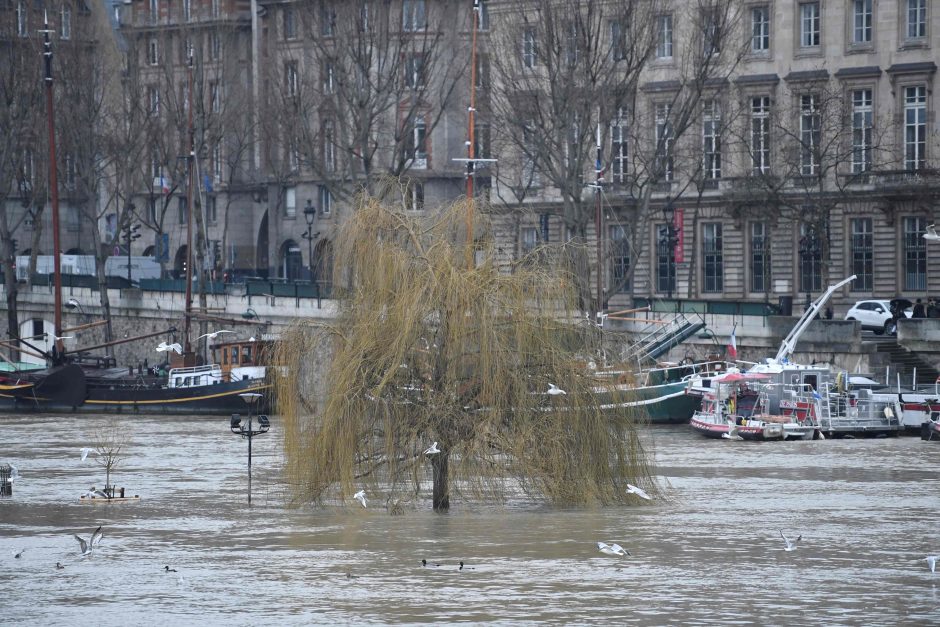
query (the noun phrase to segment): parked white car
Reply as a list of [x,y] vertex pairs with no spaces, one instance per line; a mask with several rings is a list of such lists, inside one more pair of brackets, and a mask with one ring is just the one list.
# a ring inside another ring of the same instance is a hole
[[[856,320],[860,322],[863,330],[870,330],[880,335],[885,332],[887,323],[891,320],[890,305],[890,301],[886,300],[865,300],[856,302],[846,313],[845,320]],[[912,315],[912,310],[908,308],[904,312],[909,319]]]

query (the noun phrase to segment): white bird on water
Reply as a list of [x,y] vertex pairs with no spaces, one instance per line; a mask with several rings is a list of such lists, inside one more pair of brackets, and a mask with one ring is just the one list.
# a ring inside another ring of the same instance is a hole
[[363,508],[367,508],[367,499],[364,490],[361,490],[354,494],[353,498],[359,501]]
[[428,455],[428,456],[440,453],[441,452],[438,446],[438,442],[434,441],[430,447],[424,451],[424,455]]
[[634,485],[628,483],[626,489],[627,493],[634,494],[646,500],[652,500],[649,494],[644,490]]
[[158,352],[174,351],[178,354],[182,354],[183,350],[181,345],[178,343],[166,344],[165,342],[161,341],[159,345],[157,345],[156,350]]
[[739,434],[737,426],[733,419],[728,419],[728,431],[720,436],[724,439],[740,441],[744,438]]
[[197,337],[197,340],[201,339],[205,337],[213,340],[219,335],[223,333],[235,333],[234,331],[222,329],[220,330],[204,334]]
[[618,544],[608,544],[600,541],[596,543],[599,551],[607,555],[618,556],[630,555],[630,553]]
[[101,525],[93,533],[88,541],[87,541],[76,534],[74,534],[75,539],[79,542],[82,556],[90,555],[95,547],[99,544],[103,534],[101,531]]
[[550,395],[566,395],[566,391],[557,387],[554,383],[549,383],[549,388],[547,392]]
[[792,541],[785,536],[781,530],[780,534],[785,543],[785,551],[794,551],[797,547],[797,543],[801,541],[801,534],[796,539]]
[[936,572],[935,571],[936,565],[938,560],[940,560],[940,555],[931,555],[922,559],[926,561],[932,573]]

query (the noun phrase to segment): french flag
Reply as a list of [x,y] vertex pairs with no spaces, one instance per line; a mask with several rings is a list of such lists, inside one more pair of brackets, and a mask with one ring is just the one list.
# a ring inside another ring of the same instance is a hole
[[160,176],[154,178],[153,185],[154,189],[159,189],[161,193],[165,194],[169,194],[171,190],[169,181],[166,177]]
[[732,330],[729,344],[727,350],[728,355],[731,360],[736,360],[738,355],[736,343],[736,337],[735,333],[736,329],[736,325]]

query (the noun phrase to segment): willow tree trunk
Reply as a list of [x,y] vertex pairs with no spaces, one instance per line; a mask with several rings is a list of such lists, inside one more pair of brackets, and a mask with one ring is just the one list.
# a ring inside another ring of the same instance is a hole
[[433,510],[436,512],[445,512],[449,510],[448,469],[448,455],[445,451],[431,457],[433,476],[433,489],[432,498]]

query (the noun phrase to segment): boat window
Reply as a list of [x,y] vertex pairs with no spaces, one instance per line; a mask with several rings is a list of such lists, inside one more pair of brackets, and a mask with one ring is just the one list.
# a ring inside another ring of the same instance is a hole
[[184,380],[183,385],[187,387],[190,386],[191,382],[191,377],[186,377]]
[[812,375],[806,375],[804,378],[804,383],[813,391],[817,390],[818,386],[818,376],[814,374]]
[[231,349],[231,364],[236,366],[239,362],[239,347],[234,345]]
[[180,387],[181,383],[181,378],[179,377],[175,377],[174,380],[174,387]]
[[243,349],[242,359],[242,363],[245,364],[251,363],[251,347],[246,345]]
[[228,364],[228,353],[226,350],[222,349],[223,366]]

